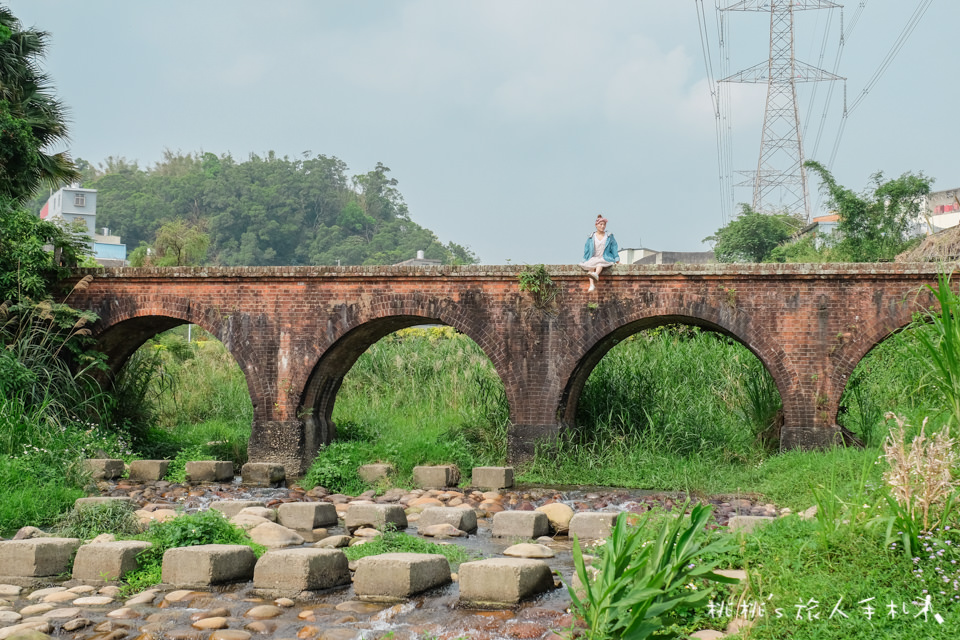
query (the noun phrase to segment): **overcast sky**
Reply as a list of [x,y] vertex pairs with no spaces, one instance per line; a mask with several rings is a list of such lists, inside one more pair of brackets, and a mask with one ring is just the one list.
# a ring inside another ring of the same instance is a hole
[[[694,0],[207,0],[86,0],[2,0],[25,25],[52,32],[46,67],[72,116],[70,154],[97,164],[112,154],[152,166],[164,151],[230,153],[238,159],[272,150],[280,155],[321,154],[342,158],[354,174],[370,171],[379,161],[390,167],[415,221],[435,231],[441,240],[468,245],[487,263],[577,263],[597,212],[605,214],[621,246],[677,251],[708,250],[702,240],[724,224],[715,121]],[[837,146],[844,83],[806,83],[799,90],[806,156],[827,164],[836,149],[832,170],[841,184],[860,191],[878,170],[890,177],[918,170],[936,179],[934,190],[960,187],[958,2],[933,0],[883,74],[870,83],[916,10],[930,0],[847,2],[844,12],[846,40],[838,66],[839,9],[799,12],[796,27],[796,57],[846,77],[848,105],[862,98],[849,115]],[[765,86],[729,85],[733,169],[755,169],[759,153]],[[727,12],[729,27],[725,49],[733,72],[768,58],[769,13]],[[714,2],[706,1],[714,76],[721,75]],[[735,202],[751,201],[750,189],[736,189]],[[809,185],[815,203],[818,184]]]

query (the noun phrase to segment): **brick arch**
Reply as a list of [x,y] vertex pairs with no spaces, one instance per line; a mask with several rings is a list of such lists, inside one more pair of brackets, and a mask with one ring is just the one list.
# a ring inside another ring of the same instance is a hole
[[[934,301],[933,296],[926,296],[922,298],[918,296],[914,304],[900,306],[874,319],[861,331],[857,331],[857,335],[848,334],[843,336],[838,340],[834,354],[834,374],[830,381],[830,397],[832,401],[827,409],[832,420],[836,423],[840,405],[840,399],[845,391],[851,375],[863,359],[879,345],[911,324],[915,313],[932,305]],[[920,299],[924,300],[924,304],[920,304]]]
[[93,309],[100,317],[92,327],[93,336],[97,342],[96,348],[107,355],[108,377],[112,380],[132,355],[148,340],[158,334],[178,326],[189,323],[199,326],[219,339],[235,359],[244,375],[255,413],[264,403],[262,399],[270,396],[258,378],[248,374],[251,363],[256,363],[255,355],[247,352],[244,343],[233,338],[230,318],[221,319],[214,310],[186,299],[172,296],[155,296],[146,304],[108,306],[104,309]]
[[331,420],[336,398],[344,377],[368,348],[386,336],[399,330],[421,324],[440,324],[452,327],[473,340],[492,363],[505,388],[509,388],[507,380],[511,377],[501,343],[484,317],[489,311],[484,307],[473,311],[448,299],[431,298],[420,295],[386,295],[375,297],[371,305],[342,305],[339,311],[331,314],[322,350],[302,384],[297,414],[303,416],[305,464],[309,464],[320,445],[330,443],[336,437],[336,424]]
[[699,304],[696,314],[692,314],[690,309],[671,307],[652,309],[634,316],[601,323],[592,334],[593,339],[586,345],[581,357],[574,362],[569,363],[561,378],[566,381],[557,405],[557,416],[562,425],[574,426],[579,397],[590,374],[606,353],[624,339],[641,331],[671,324],[679,324],[696,326],[725,335],[739,342],[758,358],[773,378],[782,399],[785,413],[788,409],[787,399],[795,383],[788,361],[781,347],[753,328],[747,318],[725,309]]

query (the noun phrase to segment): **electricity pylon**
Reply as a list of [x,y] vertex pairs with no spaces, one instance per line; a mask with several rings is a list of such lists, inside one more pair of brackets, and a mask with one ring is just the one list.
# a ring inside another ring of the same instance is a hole
[[800,10],[833,8],[841,6],[828,0],[742,0],[720,10],[727,11],[757,11],[770,12],[770,51],[768,60],[725,78],[719,82],[766,83],[768,87],[759,161],[753,180],[753,210],[769,212],[786,210],[791,213],[801,213],[809,220],[809,204],[796,91],[796,82],[805,82],[844,79],[823,70],[797,60],[794,53],[794,12]]

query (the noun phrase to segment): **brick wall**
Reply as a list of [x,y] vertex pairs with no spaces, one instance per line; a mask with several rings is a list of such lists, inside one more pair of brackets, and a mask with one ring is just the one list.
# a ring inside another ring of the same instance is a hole
[[510,451],[515,458],[529,454],[536,438],[553,436],[572,421],[584,382],[601,357],[620,340],[640,330],[674,322],[694,324],[729,335],[744,344],[763,362],[777,383],[784,405],[783,447],[820,447],[833,441],[838,400],[855,365],[874,345],[909,322],[914,312],[932,302],[923,285],[936,281],[936,266],[909,264],[833,265],[710,265],[617,266],[605,272],[598,292],[588,293],[585,275],[573,265],[548,267],[560,293],[554,310],[538,310],[530,294],[518,291],[517,266],[93,269],[93,284],[71,295],[70,303],[96,312],[100,319],[93,329],[115,372],[147,338],[186,321],[204,327],[226,345],[246,375],[254,410],[251,460],[283,462],[293,474],[303,471],[319,445],[336,436],[330,416],[341,379],[367,347],[397,329],[423,323],[449,324],[473,339],[488,356],[504,383],[511,415]]

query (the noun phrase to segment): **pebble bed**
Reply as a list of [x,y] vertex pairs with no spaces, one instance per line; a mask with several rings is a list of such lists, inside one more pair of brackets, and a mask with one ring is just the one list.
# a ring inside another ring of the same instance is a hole
[[[32,630],[32,638],[53,637],[80,640],[247,640],[254,637],[311,640],[344,640],[391,638],[397,640],[475,638],[479,640],[532,639],[560,639],[559,632],[572,626],[568,596],[563,588],[513,609],[478,611],[457,608],[458,589],[455,584],[392,606],[355,600],[350,587],[319,593],[305,593],[295,600],[260,598],[247,583],[206,591],[173,590],[160,586],[124,600],[116,586],[96,587],[67,580],[34,588],[0,584],[0,640],[5,640],[18,632]],[[641,514],[655,508],[669,509],[686,500],[684,496],[633,491],[541,488],[496,491],[392,489],[377,497],[372,491],[354,497],[330,493],[320,488],[306,491],[298,487],[257,489],[234,484],[179,485],[161,481],[139,484],[123,480],[98,484],[102,496],[131,497],[147,512],[174,509],[188,512],[206,508],[213,502],[236,499],[263,501],[269,509],[286,502],[321,501],[333,503],[341,514],[353,501],[394,503],[408,507],[409,533],[414,533],[418,511],[429,506],[470,505],[478,515],[478,534],[452,543],[464,543],[489,536],[492,515],[502,510],[528,510],[559,501],[578,511],[624,511]],[[716,496],[704,501],[714,505],[712,528],[724,526],[732,515],[776,516],[787,512],[745,496]],[[569,579],[569,541],[564,536],[537,540],[557,549],[555,572]]]

